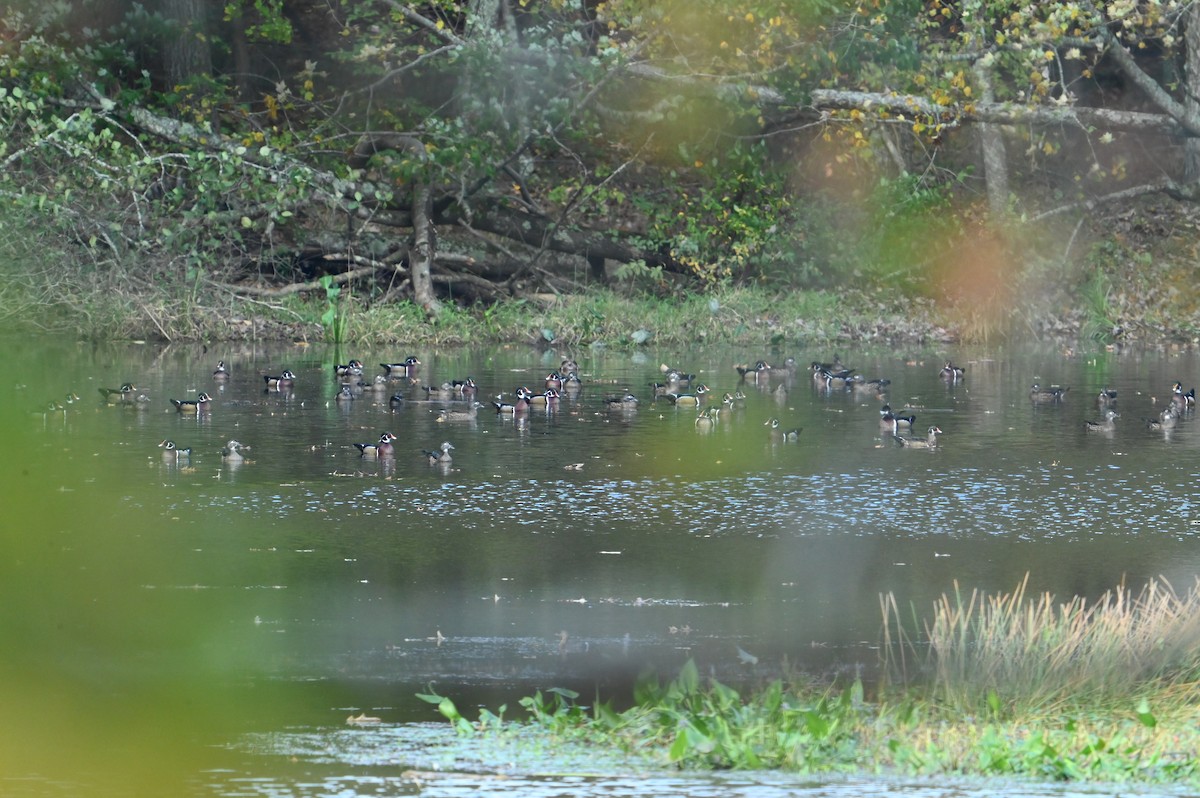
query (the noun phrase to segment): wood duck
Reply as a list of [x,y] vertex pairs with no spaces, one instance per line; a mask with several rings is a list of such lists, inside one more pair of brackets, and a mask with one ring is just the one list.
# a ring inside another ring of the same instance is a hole
[[251,448],[242,444],[236,440],[229,440],[220,453],[223,461],[230,463],[242,462],[244,459],[241,453],[242,449],[247,449]]
[[171,440],[163,440],[157,446],[163,449],[162,456],[165,461],[174,462],[184,461],[190,459],[191,447],[180,448]]
[[336,377],[342,379],[351,379],[361,377],[364,369],[362,362],[356,359],[352,359],[345,364],[335,364],[334,371]]
[[453,458],[450,453],[455,447],[448,441],[442,443],[438,450],[433,451],[427,450],[422,450],[422,454],[427,458],[430,465],[447,464],[451,462]]
[[498,415],[519,415],[528,412],[530,404],[529,399],[530,395],[529,390],[523,387],[518,387],[515,392],[516,400],[512,403],[494,400],[492,404],[495,408]]
[[1116,391],[1110,389],[1106,387],[1099,392],[1097,399],[1097,404],[1102,409],[1116,404],[1118,395]]
[[473,398],[476,394],[478,389],[477,385],[471,376],[467,376],[464,380],[453,380],[451,384],[459,395],[465,398]]
[[569,393],[577,393],[582,389],[583,384],[577,371],[572,370],[564,373],[563,380],[564,384],[563,391]]
[[355,394],[351,386],[347,384],[343,384],[334,398],[336,403],[340,406],[349,406],[356,398]]
[[764,422],[764,426],[769,427],[768,432],[771,440],[778,442],[795,442],[799,440],[803,428],[796,428],[785,430],[778,419],[773,417]]
[[1035,403],[1059,403],[1063,401],[1066,393],[1070,390],[1069,386],[1064,387],[1058,386],[1052,386],[1045,388],[1040,387],[1039,383],[1034,383],[1031,388],[1029,394],[1030,400]]
[[543,393],[537,394],[529,393],[527,397],[527,401],[531,406],[542,407],[551,410],[557,407],[560,394],[558,390],[551,388],[547,388]]
[[719,421],[719,408],[715,407],[711,407],[700,410],[695,420],[695,426],[702,430],[711,430]]
[[362,392],[369,392],[382,393],[387,391],[389,387],[389,383],[387,379],[384,375],[375,375],[374,381],[368,383],[360,381],[355,386]]
[[206,392],[200,392],[195,400],[187,400],[169,399],[179,413],[186,415],[193,415],[206,412],[210,409],[208,405],[212,398]]
[[137,389],[132,383],[126,382],[116,389],[102,388],[97,389],[108,404],[116,404],[126,402],[132,402],[136,399]]
[[1161,411],[1157,419],[1145,419],[1146,424],[1148,429],[1155,430],[1170,430],[1175,427],[1179,417],[1179,413],[1172,404]]
[[388,400],[389,407],[393,410],[397,409],[403,406],[405,400],[403,395],[399,393],[395,393]]
[[390,379],[397,379],[412,378],[416,375],[417,368],[422,362],[414,356],[409,356],[403,362],[397,363],[380,363],[386,376]]
[[664,375],[665,384],[678,388],[685,388],[690,387],[692,382],[696,380],[696,375],[691,373],[676,369],[672,369],[663,364],[660,369]]
[[1195,388],[1190,389],[1186,394],[1181,383],[1177,381],[1173,385],[1172,404],[1177,410],[1181,410],[1191,408],[1195,406],[1196,399]]
[[940,371],[939,375],[941,379],[947,382],[959,382],[965,378],[965,368],[954,365],[951,361],[947,360],[944,367]]
[[904,415],[894,413],[889,405],[885,404],[880,411],[880,424],[881,430],[895,434],[904,429],[911,429],[915,420],[915,415]]
[[461,394],[453,383],[447,381],[438,386],[428,385],[420,386],[430,400],[446,400],[455,398]]
[[377,443],[355,443],[354,445],[360,452],[360,456],[370,459],[371,458],[390,457],[394,455],[393,442],[399,438],[390,432],[383,432]]
[[435,421],[442,423],[446,422],[465,421],[473,421],[477,420],[477,410],[485,405],[476,401],[471,401],[469,409],[463,410],[441,409]]
[[705,396],[710,390],[706,384],[698,384],[694,390],[694,393],[686,394],[682,394],[674,392],[670,392],[665,395],[672,405],[678,406],[693,407],[700,405],[705,401]]
[[572,358],[564,358],[562,361],[558,370],[559,373],[565,375],[573,372],[577,373],[579,370],[578,362]]
[[938,441],[937,436],[943,432],[937,426],[930,426],[926,438],[913,438],[896,436],[896,440],[904,447],[908,448],[925,449],[932,449],[938,447]]
[[885,395],[890,385],[890,380],[886,379],[875,379],[871,380],[864,380],[852,382],[853,389],[856,396],[881,397]]
[[285,370],[278,376],[264,375],[264,379],[267,389],[287,390],[293,387],[295,379],[295,375],[289,370]]
[[219,360],[214,371],[212,373],[212,378],[216,381],[220,382],[225,381],[229,378],[229,373],[224,360]]
[[735,369],[743,380],[750,381],[757,381],[761,379],[765,379],[770,376],[771,366],[761,359],[751,366],[741,365],[735,365]]
[[561,374],[556,371],[547,375],[545,379],[545,388],[560,391],[563,387],[563,380]]
[[841,390],[845,390],[853,386],[854,383],[861,381],[860,379],[855,377],[852,369],[845,369],[835,372],[827,370],[823,370],[817,377],[818,386],[830,391]]
[[1089,420],[1085,421],[1085,426],[1088,431],[1093,432],[1111,432],[1115,430],[1115,425],[1114,420],[1120,415],[1114,409],[1109,409],[1104,414],[1103,421],[1095,421]]
[[631,393],[627,393],[622,396],[613,396],[604,398],[604,405],[606,410],[631,411],[636,410],[639,403],[638,398]]

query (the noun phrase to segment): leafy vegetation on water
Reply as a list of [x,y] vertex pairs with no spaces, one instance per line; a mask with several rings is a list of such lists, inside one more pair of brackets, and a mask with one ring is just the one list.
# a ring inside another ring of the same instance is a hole
[[1182,595],[1156,580],[1137,593],[1120,586],[1093,603],[1076,597],[1059,604],[1052,596],[1027,597],[1024,583],[1011,593],[943,596],[930,619],[904,624],[894,596],[884,596],[883,678],[870,697],[862,682],[817,686],[797,674],[742,690],[703,677],[692,661],[670,682],[646,675],[637,683],[632,707],[619,712],[606,702],[581,703],[577,693],[558,688],[521,699],[528,719],[522,724],[505,723],[504,714],[483,710],[477,723],[464,718],[449,697],[424,695],[462,734],[517,732],[529,724],[561,736],[646,754],[655,751],[662,762],[686,767],[755,769],[780,768],[799,772],[868,770],[904,773],[1027,777],[1036,779],[1174,783],[1200,779],[1200,611],[1200,583]]

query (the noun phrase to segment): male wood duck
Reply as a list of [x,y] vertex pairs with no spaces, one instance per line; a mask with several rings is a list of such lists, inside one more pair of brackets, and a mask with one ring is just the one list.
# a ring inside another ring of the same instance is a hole
[[1030,400],[1034,403],[1059,403],[1063,401],[1066,393],[1070,390],[1069,386],[1064,387],[1060,386],[1051,386],[1043,389],[1038,383],[1034,383],[1031,388],[1029,394]]
[[397,363],[380,363],[386,376],[390,379],[396,379],[413,378],[416,374],[417,368],[422,362],[414,356],[409,356],[403,362]]
[[1118,395],[1116,391],[1105,387],[1099,393],[1097,397],[1097,404],[1101,409],[1111,406],[1116,406]]
[[677,388],[685,388],[690,387],[692,382],[696,380],[696,375],[681,370],[669,368],[664,363],[660,368],[664,376],[664,380],[667,385]]
[[438,450],[433,451],[427,450],[422,450],[422,454],[427,458],[430,465],[447,464],[451,462],[453,458],[450,453],[455,447],[448,441],[442,443]]
[[395,410],[403,406],[405,400],[403,395],[399,393],[395,393],[388,399],[389,409]]
[[896,440],[904,447],[918,449],[932,449],[938,447],[938,441],[937,436],[943,432],[937,426],[930,426],[926,438],[913,438],[896,436]]
[[558,390],[551,388],[547,388],[543,393],[537,394],[530,392],[527,397],[527,400],[530,405],[536,407],[543,407],[549,410],[553,410],[557,407],[560,394]]
[[498,415],[519,415],[527,412],[530,406],[529,399],[530,395],[529,390],[523,387],[518,387],[515,392],[515,399],[513,403],[507,403],[500,400],[495,400],[491,402]]
[[223,461],[230,463],[242,462],[244,459],[240,451],[251,448],[242,444],[236,440],[229,440],[220,452]]
[[752,366],[742,365],[735,365],[735,369],[743,380],[748,381],[757,381],[761,379],[765,379],[770,376],[771,366],[762,360],[758,360]]
[[694,393],[684,394],[676,393],[672,392],[665,395],[672,405],[687,407],[694,407],[700,405],[705,401],[705,397],[710,390],[706,384],[698,384],[694,390]]
[[885,404],[880,410],[880,426],[881,430],[895,434],[902,430],[911,429],[915,420],[915,415],[910,414],[906,415],[894,413],[890,405]]
[[710,430],[719,422],[719,408],[715,407],[708,407],[700,410],[695,420],[695,425],[697,428],[705,431]]
[[764,422],[764,426],[768,426],[768,433],[772,441],[781,442],[795,442],[799,440],[803,428],[784,429],[781,424],[778,418],[773,417]]
[[336,364],[334,367],[335,376],[340,379],[351,379],[361,377],[364,369],[362,362],[356,359],[351,359],[345,364]]
[[1184,393],[1182,384],[1178,381],[1173,384],[1172,404],[1178,410],[1182,410],[1191,408],[1195,406],[1196,398],[1195,387]]
[[438,423],[463,421],[470,422],[477,421],[477,410],[485,405],[476,401],[471,401],[468,409],[464,410],[457,410],[445,408],[440,410],[436,419]]
[[559,372],[555,371],[547,375],[545,379],[545,388],[560,391],[563,387],[563,378]]
[[229,378],[230,374],[226,366],[225,361],[219,360],[212,374],[212,378],[216,381],[221,382],[225,381]]
[[965,377],[965,368],[954,365],[951,361],[947,360],[944,366],[939,373],[940,378],[947,382],[957,382],[962,381]]
[[102,388],[97,389],[108,404],[116,404],[126,402],[132,402],[135,400],[137,389],[132,383],[126,382],[116,389]]
[[193,415],[208,412],[211,398],[206,392],[200,392],[195,400],[187,400],[169,399],[179,413],[186,415]]
[[268,389],[284,390],[292,388],[294,385],[295,377],[294,373],[289,370],[285,370],[278,376],[264,375],[265,384]]
[[157,446],[163,449],[162,456],[164,461],[173,462],[185,461],[190,459],[191,447],[179,447],[171,440],[163,440]]
[[375,458],[390,457],[394,456],[393,442],[398,440],[397,436],[389,432],[383,432],[377,443],[355,443],[354,445],[360,452],[360,456],[370,459]]
[[836,372],[824,370],[819,374],[817,380],[818,386],[828,391],[845,390],[851,387],[856,382],[860,381],[849,368]]
[[471,376],[467,376],[464,380],[453,380],[451,384],[459,395],[465,398],[473,398],[477,393],[477,385]]
[[612,396],[604,398],[604,406],[606,410],[621,411],[632,411],[637,409],[639,403],[639,399],[631,393],[627,393],[622,396]]
[[1090,432],[1111,432],[1115,430],[1116,426],[1114,420],[1120,415],[1114,409],[1108,409],[1104,414],[1103,420],[1099,421],[1095,421],[1089,420],[1085,421],[1085,427]]

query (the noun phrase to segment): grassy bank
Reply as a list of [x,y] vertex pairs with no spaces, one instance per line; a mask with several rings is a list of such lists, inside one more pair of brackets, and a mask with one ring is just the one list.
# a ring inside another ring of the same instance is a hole
[[[521,700],[532,724],[558,735],[658,757],[662,763],[704,768],[779,768],[803,772],[869,771],[913,775],[1017,776],[1038,779],[1191,784],[1200,779],[1200,622],[1200,588],[1179,595],[1163,582],[1153,582],[1137,594],[1118,587],[1093,603],[1076,598],[1060,603],[1051,596],[1026,597],[1024,585],[1008,595],[989,596],[978,593],[946,595],[929,618],[904,621],[892,598],[884,597],[883,681],[867,695],[862,684],[816,686],[799,676],[738,690],[703,678],[691,662],[674,680],[642,679],[630,709],[618,713],[605,705],[584,707],[570,691],[552,690]],[[464,734],[519,734],[525,724],[505,724],[499,716],[485,710],[476,724],[465,719],[447,698],[427,696]]]

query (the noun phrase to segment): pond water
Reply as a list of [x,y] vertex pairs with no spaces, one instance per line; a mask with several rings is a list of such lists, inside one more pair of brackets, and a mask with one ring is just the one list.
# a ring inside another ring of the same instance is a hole
[[[933,599],[955,587],[1012,590],[1028,573],[1030,590],[1088,596],[1160,576],[1184,590],[1200,575],[1194,459],[1200,436],[1191,417],[1166,434],[1146,429],[1180,379],[1189,388],[1200,375],[1200,357],[1189,351],[1067,353],[1057,348],[842,350],[841,359],[867,376],[891,379],[887,401],[944,431],[935,451],[899,447],[880,431],[878,398],[818,391],[807,372],[743,384],[734,363],[833,358],[827,351],[539,352],[531,349],[342,351],[308,345],[161,346],[3,340],[9,378],[0,385],[4,561],[0,565],[4,650],[0,657],[0,792],[7,795],[254,794],[404,794],[399,740],[436,715],[413,695],[433,684],[468,712],[555,685],[618,695],[648,665],[669,677],[688,659],[726,681],[755,681],[789,666],[821,675],[871,672],[878,662],[881,592],[926,615]],[[462,402],[433,400],[408,381],[340,403],[332,366],[356,357],[367,363],[367,379],[413,354],[424,385],[473,376],[483,402],[524,384],[538,391],[565,355],[578,359],[584,385],[578,394],[516,420],[485,407],[474,421],[438,421],[438,411]],[[696,411],[651,396],[661,362],[695,373],[719,395],[741,389],[747,398],[710,430],[696,426]],[[802,794],[800,782],[770,778],[753,790],[702,780],[677,794]],[[1121,416],[1109,434],[1087,431],[1101,387],[1118,391]],[[383,719],[396,751],[376,757],[379,730],[346,730],[345,718],[363,712]],[[103,402],[99,390],[132,381],[150,400],[141,409]],[[377,441],[385,430],[396,435],[394,458],[363,459],[353,444]],[[1063,403],[1034,404],[1028,390],[1033,382],[1071,386]],[[211,411],[184,416],[168,400],[212,394]],[[630,390],[642,400],[635,411],[608,410],[603,398]],[[452,464],[431,466],[424,454],[446,440],[454,445]],[[966,380],[950,385],[937,375],[947,358],[967,367]],[[219,451],[230,438],[249,446],[240,465],[223,461]],[[296,373],[292,391],[265,390],[263,376]],[[164,438],[193,451],[184,463],[163,458]],[[798,441],[777,441],[764,421],[802,430]],[[542,794],[626,794],[612,788],[551,788]],[[344,753],[319,763],[306,752],[313,746]],[[481,794],[476,778],[442,794]],[[70,393],[82,397],[61,411],[43,409]],[[230,365],[227,381],[211,378],[218,359]]]

